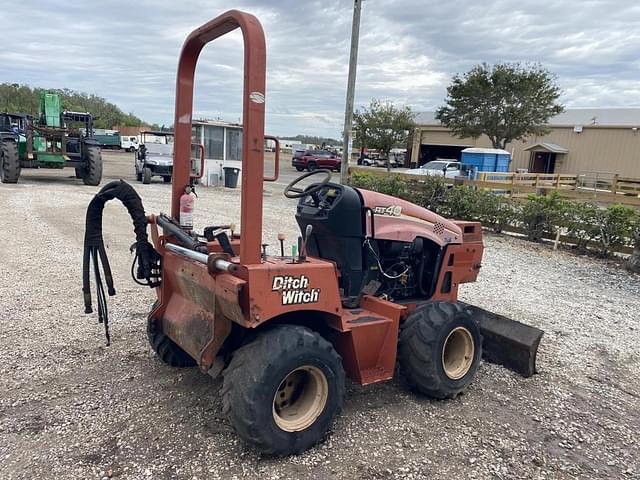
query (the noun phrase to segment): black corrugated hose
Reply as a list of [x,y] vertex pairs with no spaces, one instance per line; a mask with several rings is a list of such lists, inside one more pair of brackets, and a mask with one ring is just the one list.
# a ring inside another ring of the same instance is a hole
[[139,263],[134,280],[140,284],[145,284],[137,280],[146,280],[146,286],[153,288],[160,285],[161,257],[149,242],[146,229],[147,221],[141,199],[133,187],[123,180],[111,182],[104,186],[94,197],[87,208],[83,263],[83,290],[85,309],[85,313],[92,313],[90,282],[90,264],[92,258],[97,294],[98,316],[99,322],[104,324],[107,345],[110,345],[110,340],[107,303],[98,260],[100,259],[109,297],[116,294],[111,271],[105,249],[102,233],[102,219],[105,202],[115,198],[119,199],[127,209],[133,221],[136,241],[132,247],[136,250],[135,262]]

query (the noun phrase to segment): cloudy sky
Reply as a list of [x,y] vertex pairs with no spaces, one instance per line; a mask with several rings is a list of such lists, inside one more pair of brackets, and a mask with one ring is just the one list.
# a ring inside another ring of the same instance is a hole
[[[0,15],[3,43],[0,49],[0,82],[24,83],[41,87],[64,87],[100,95],[149,122],[173,124],[175,73],[181,43],[191,30],[231,7],[251,12],[261,20],[267,39],[267,132],[279,135],[309,134],[339,137],[343,122],[352,9],[351,0],[308,1],[304,0],[155,0],[103,1],[24,0],[5,4]],[[568,107],[611,107],[640,106],[640,3],[636,0],[493,0],[364,0],[355,106],[365,105],[374,97],[410,105],[416,111],[432,110],[443,102],[450,77],[481,62],[522,61],[540,62],[557,75],[564,93],[563,100]],[[197,71],[194,116],[239,121],[241,110],[242,62],[241,35],[237,31],[204,48]]]

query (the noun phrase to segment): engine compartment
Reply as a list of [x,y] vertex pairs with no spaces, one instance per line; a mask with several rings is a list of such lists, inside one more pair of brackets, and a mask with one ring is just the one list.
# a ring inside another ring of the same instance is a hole
[[369,262],[369,280],[374,280],[381,283],[374,295],[390,301],[413,299],[425,299],[430,297],[433,293],[436,277],[435,273],[441,257],[441,249],[434,243],[421,237],[416,237],[413,242],[365,239],[364,244]]
[[[428,299],[433,295],[439,269],[446,246],[442,246],[428,238],[416,235],[409,241],[376,238],[376,219],[390,219],[365,206],[364,200],[357,188],[329,183],[316,192],[300,199],[297,208],[296,219],[303,233],[309,224],[313,227],[307,246],[308,255],[335,262],[339,269],[339,283],[342,299],[358,298],[363,291],[390,301]],[[416,224],[403,218],[392,218],[400,230],[404,224]]]

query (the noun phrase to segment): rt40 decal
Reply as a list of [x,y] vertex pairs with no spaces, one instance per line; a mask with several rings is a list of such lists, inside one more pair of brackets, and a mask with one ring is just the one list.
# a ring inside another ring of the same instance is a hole
[[376,206],[372,209],[374,214],[380,215],[391,216],[400,216],[402,212],[402,207],[398,206],[391,205],[389,206]]

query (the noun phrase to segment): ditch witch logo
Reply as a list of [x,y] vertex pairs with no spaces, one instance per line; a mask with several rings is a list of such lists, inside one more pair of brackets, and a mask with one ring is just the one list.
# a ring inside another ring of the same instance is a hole
[[320,288],[313,288],[309,289],[309,278],[303,275],[297,276],[276,276],[273,278],[272,291],[282,291],[282,305],[305,304],[314,303],[318,302],[320,292]]

